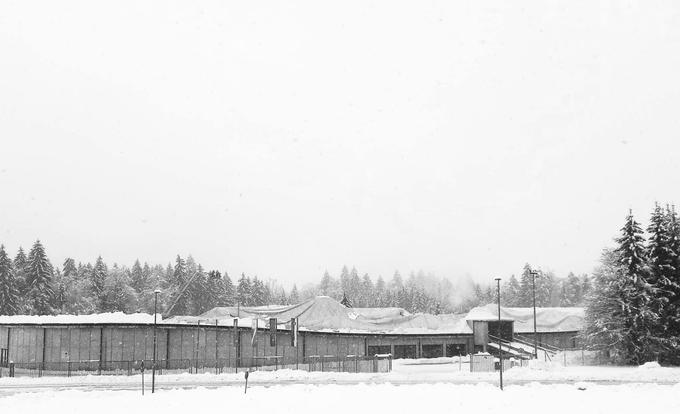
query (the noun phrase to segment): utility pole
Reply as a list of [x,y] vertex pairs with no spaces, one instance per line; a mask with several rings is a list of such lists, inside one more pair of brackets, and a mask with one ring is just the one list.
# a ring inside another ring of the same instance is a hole
[[154,314],[153,337],[153,352],[152,375],[152,393],[156,392],[155,391],[155,375],[156,369],[157,347],[157,334],[156,330],[157,326],[157,303],[158,295],[161,291],[157,288],[154,292]]
[[499,361],[500,369],[499,373],[500,377],[500,389],[503,390],[503,365],[502,344],[502,340],[501,333],[502,335],[501,324],[501,303],[500,288],[500,284],[501,278],[495,278],[497,285],[497,291],[498,313],[498,334],[499,356]]
[[530,270],[530,274],[532,275],[532,281],[533,303],[533,307],[534,337],[534,358],[537,359],[537,327],[536,320],[537,322],[536,315],[536,295],[535,282],[535,278],[538,274],[538,272],[534,270]]

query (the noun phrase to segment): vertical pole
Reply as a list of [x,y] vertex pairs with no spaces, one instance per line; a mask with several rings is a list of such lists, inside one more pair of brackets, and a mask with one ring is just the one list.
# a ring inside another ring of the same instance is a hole
[[156,369],[157,347],[157,300],[159,291],[157,289],[154,293],[154,314],[153,337],[153,350],[152,373],[152,393],[155,393],[155,373]]
[[534,358],[537,359],[537,327],[536,320],[537,322],[536,315],[536,302],[535,281],[535,277],[537,273],[536,271],[530,270],[532,277],[532,281],[533,303],[533,314],[534,336]]
[[216,318],[215,325],[215,371],[217,375],[218,373],[218,325],[218,321]]
[[497,284],[498,311],[498,335],[499,355],[500,369],[499,373],[500,377],[500,389],[503,390],[503,357],[502,353],[501,322],[501,308],[500,285],[500,278],[496,278]]

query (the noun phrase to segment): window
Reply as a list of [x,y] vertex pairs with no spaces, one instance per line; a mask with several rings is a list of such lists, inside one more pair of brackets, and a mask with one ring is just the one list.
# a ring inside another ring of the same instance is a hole
[[446,344],[446,356],[449,357],[462,355],[466,355],[466,345],[464,344]]
[[425,358],[433,358],[442,357],[443,355],[443,347],[440,343],[436,345],[422,345],[422,357]]
[[394,345],[394,359],[412,359],[416,358],[416,345]]
[[368,350],[367,355],[369,356],[373,356],[377,354],[387,354],[391,353],[391,346],[389,345],[370,345],[372,346],[368,346]]

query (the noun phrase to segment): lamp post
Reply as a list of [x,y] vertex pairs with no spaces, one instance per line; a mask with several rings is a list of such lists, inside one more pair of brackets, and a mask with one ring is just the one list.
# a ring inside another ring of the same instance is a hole
[[500,389],[503,390],[503,367],[502,344],[502,340],[501,333],[502,335],[501,324],[501,305],[500,286],[500,282],[501,278],[495,278],[497,285],[497,292],[498,314],[498,334],[499,356],[499,363],[500,369],[499,373],[500,377]]
[[529,270],[532,277],[532,282],[533,304],[533,309],[534,341],[534,358],[537,359],[537,337],[536,314],[536,295],[535,282],[535,278],[538,274],[538,272],[534,270]]
[[155,375],[156,369],[157,347],[157,335],[156,331],[157,323],[157,303],[158,295],[161,291],[157,288],[154,292],[154,314],[153,337],[153,352],[152,375],[152,393],[156,392],[155,391]]

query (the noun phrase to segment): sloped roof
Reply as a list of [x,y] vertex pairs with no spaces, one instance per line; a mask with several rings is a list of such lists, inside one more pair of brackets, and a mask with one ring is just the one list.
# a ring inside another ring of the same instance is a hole
[[[536,307],[536,328],[537,332],[549,333],[552,332],[569,332],[582,330],[584,326],[585,309],[580,307],[544,307],[542,308]],[[514,331],[517,333],[533,333],[534,328],[533,323],[533,307],[519,307],[517,308],[501,307],[501,320],[514,320]],[[469,321],[489,321],[498,319],[498,310],[497,305],[491,304],[473,308],[465,318]]]

